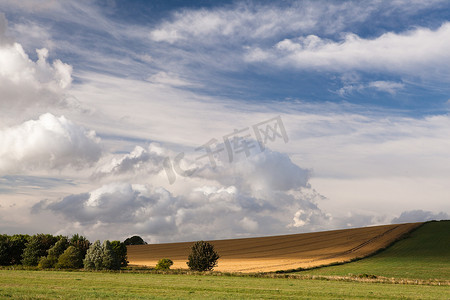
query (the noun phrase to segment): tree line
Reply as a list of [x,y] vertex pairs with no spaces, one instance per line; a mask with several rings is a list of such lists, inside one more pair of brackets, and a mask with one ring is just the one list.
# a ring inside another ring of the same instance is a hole
[[0,236],[0,265],[5,266],[13,265],[36,266],[43,269],[53,268],[66,269],[76,269],[83,268],[93,270],[116,270],[127,266],[127,248],[125,242],[105,240],[101,245],[99,240],[91,244],[88,239],[78,234],[74,235],[70,238],[61,235],[55,236],[49,234],[23,235],[21,234],[9,235],[4,234]]
[[[49,269],[53,268],[62,269],[77,269],[84,268],[88,270],[118,270],[128,265],[127,256],[127,245],[143,245],[147,243],[139,236],[135,236],[128,238],[123,242],[106,240],[102,243],[98,240],[91,244],[88,239],[78,234],[74,235],[70,238],[61,235],[55,236],[48,234],[24,235],[20,234],[10,235],[2,234],[0,237],[0,266],[6,266],[13,265],[36,266],[42,269]],[[215,267],[220,256],[215,250],[213,245],[204,241],[199,241],[193,244],[189,255],[187,264],[189,268],[194,271],[206,271],[211,270]],[[155,270],[168,270],[173,263],[171,259],[163,258],[158,263]]]

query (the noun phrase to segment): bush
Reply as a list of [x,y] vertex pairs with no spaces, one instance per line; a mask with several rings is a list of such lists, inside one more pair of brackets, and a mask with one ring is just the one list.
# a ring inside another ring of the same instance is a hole
[[155,268],[155,270],[169,270],[172,265],[173,265],[173,261],[169,259],[165,258],[159,260]]
[[205,271],[212,270],[216,265],[217,267],[217,262],[220,256],[214,249],[213,245],[207,242],[203,241],[199,241],[193,244],[191,249],[191,253],[188,257],[188,261],[187,264],[191,270],[196,271]]
[[80,254],[77,248],[73,246],[69,246],[64,252],[64,253],[60,255],[58,261],[56,265],[57,268],[63,268],[78,269],[82,267],[83,263],[80,257]]
[[133,236],[131,237],[126,239],[124,242],[125,245],[143,245],[148,244],[139,236]]
[[52,256],[49,256],[45,257],[41,257],[40,261],[39,259],[38,267],[44,269],[54,268],[58,261],[56,257]]

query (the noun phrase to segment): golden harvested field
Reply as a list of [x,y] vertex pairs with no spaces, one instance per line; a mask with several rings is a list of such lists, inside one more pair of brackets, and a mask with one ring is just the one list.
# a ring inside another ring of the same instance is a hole
[[[253,238],[221,240],[210,241],[215,247],[221,257],[215,270],[226,272],[268,272],[272,271],[311,267],[320,265],[346,261],[359,257],[364,257],[390,244],[401,236],[417,227],[423,223],[408,223],[404,224],[376,226],[360,228],[288,235]],[[164,258],[172,259],[174,263],[173,268],[187,268],[186,262],[193,242],[158,244],[128,246],[128,261],[133,265],[155,266],[159,259]]]

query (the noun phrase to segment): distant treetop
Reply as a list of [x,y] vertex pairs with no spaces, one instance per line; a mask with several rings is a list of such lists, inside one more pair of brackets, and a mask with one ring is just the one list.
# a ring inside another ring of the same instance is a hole
[[148,244],[139,236],[133,236],[131,237],[126,239],[124,242],[125,245],[143,245]]

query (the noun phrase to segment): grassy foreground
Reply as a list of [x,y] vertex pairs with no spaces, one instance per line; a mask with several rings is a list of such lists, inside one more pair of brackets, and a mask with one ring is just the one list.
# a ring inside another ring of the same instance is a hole
[[428,222],[410,234],[411,236],[394,244],[394,245],[374,256],[358,261],[352,262],[347,264],[302,271],[297,274],[310,275],[333,276],[344,276],[365,274],[388,277],[416,279],[429,279],[450,280],[450,221]]
[[406,285],[335,281],[308,280],[276,278],[235,277],[231,276],[171,275],[158,274],[83,272],[4,270],[0,270],[0,298],[33,299],[78,299],[109,298],[118,299],[185,298],[232,299],[246,299],[250,298],[267,299],[291,299],[295,298],[310,299],[447,299],[450,294],[450,286]]

